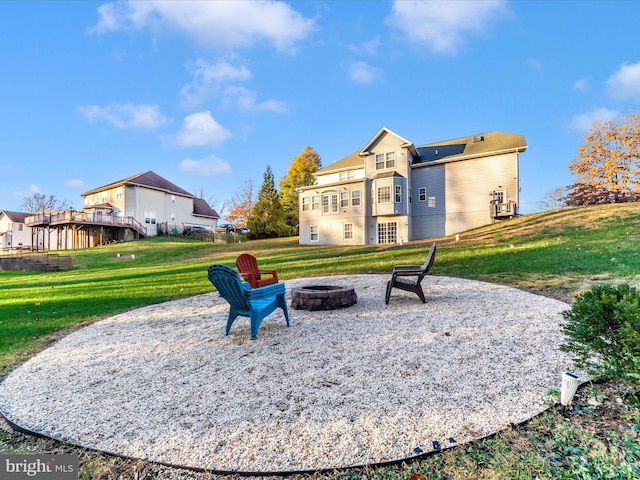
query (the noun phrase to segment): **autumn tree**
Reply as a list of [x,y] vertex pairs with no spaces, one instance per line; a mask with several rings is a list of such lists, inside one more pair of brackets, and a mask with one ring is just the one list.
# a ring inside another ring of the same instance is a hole
[[572,205],[585,204],[618,203],[640,200],[640,122],[636,113],[623,117],[621,121],[595,122],[593,127],[588,133],[578,151],[578,157],[570,162],[569,168],[576,178],[575,184],[568,188],[567,204]]
[[297,155],[290,164],[288,170],[287,175],[282,178],[280,182],[280,195],[286,218],[286,224],[297,229],[299,222],[299,207],[298,203],[299,199],[298,188],[305,186],[312,185],[315,181],[314,176],[315,172],[321,167],[321,159],[317,152],[309,146],[305,146],[301,154]]
[[30,196],[25,198],[21,208],[23,212],[30,213],[45,212],[58,210],[62,210],[71,208],[71,203],[67,200],[60,200],[55,197],[55,195],[47,195],[39,193],[35,193]]
[[239,190],[236,191],[228,207],[228,212],[224,217],[232,224],[237,227],[247,227],[250,216],[256,202],[254,192],[254,184],[253,179],[248,179]]
[[284,210],[281,203],[279,194],[276,188],[272,168],[268,165],[263,177],[263,184],[258,195],[257,201],[248,220],[249,234],[250,238],[274,238],[285,234]]

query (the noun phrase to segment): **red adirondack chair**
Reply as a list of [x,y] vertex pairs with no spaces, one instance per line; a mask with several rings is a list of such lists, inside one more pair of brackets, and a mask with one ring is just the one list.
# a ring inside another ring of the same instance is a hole
[[[236,266],[241,277],[250,284],[253,289],[273,284],[278,283],[277,270],[259,269],[257,259],[252,255],[243,252],[236,260]],[[267,278],[262,278],[262,275],[271,275]]]

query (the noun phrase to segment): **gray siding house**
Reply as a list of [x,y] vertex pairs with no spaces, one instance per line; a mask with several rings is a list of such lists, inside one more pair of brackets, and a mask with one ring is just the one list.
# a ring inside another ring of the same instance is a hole
[[519,156],[527,147],[524,136],[501,132],[491,132],[418,146],[383,127],[363,148],[315,173],[315,185],[299,188],[300,244],[326,244],[345,245],[390,244],[454,234],[517,215],[519,200]]

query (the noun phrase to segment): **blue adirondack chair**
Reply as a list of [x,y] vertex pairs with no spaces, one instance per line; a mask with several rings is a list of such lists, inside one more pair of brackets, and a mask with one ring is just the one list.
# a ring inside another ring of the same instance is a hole
[[278,283],[254,289],[247,283],[242,281],[238,273],[230,267],[220,264],[214,264],[208,268],[208,277],[219,293],[230,305],[230,309],[225,332],[227,336],[235,319],[239,316],[250,317],[251,340],[256,339],[259,327],[262,321],[278,307],[282,309],[288,327],[290,323],[285,295],[285,283]]

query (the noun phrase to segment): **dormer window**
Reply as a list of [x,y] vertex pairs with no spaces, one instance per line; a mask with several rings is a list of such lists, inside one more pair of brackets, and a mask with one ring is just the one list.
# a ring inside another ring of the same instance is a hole
[[376,164],[375,165],[376,170],[395,168],[396,164],[396,152],[388,152],[381,154],[375,154],[375,160]]

